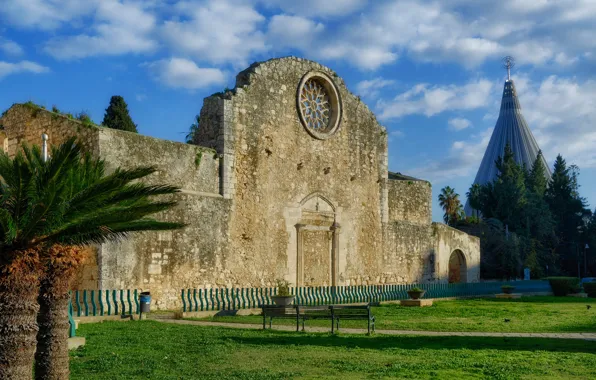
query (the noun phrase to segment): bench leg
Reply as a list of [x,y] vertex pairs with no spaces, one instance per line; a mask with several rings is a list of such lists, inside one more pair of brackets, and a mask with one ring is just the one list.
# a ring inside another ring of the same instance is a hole
[[266,328],[266,317],[267,316],[263,315],[263,330],[267,329]]
[[339,333],[340,323],[340,319],[338,318],[336,322],[337,323],[336,328]]
[[334,330],[334,326],[335,322],[333,318],[331,320],[331,332],[333,335],[335,331]]
[[272,317],[270,317],[269,326],[270,329],[272,329]]
[[297,313],[296,322],[296,332],[299,332],[299,316]]
[[302,321],[302,330],[304,333],[305,329],[305,318],[303,318]]
[[369,317],[368,322],[368,335],[370,335],[371,331],[371,321]]

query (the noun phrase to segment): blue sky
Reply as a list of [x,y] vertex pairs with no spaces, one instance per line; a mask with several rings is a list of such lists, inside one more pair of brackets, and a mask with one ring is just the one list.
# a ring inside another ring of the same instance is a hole
[[203,98],[224,88],[234,86],[235,74],[255,61],[293,54],[318,61],[334,69],[346,82],[350,90],[362,97],[389,132],[390,170],[430,180],[434,190],[433,220],[441,220],[442,214],[435,199],[441,187],[451,185],[463,196],[474,178],[497,117],[505,72],[500,66],[503,55],[515,55],[518,64],[513,73],[524,114],[550,165],[558,153],[581,168],[580,185],[592,208],[596,205],[596,0],[514,0],[492,1],[464,0],[425,1],[305,0],[196,0],[3,0],[0,9],[0,111],[17,102],[29,101],[73,113],[85,111],[99,124],[112,94],[123,95],[141,134],[181,141],[195,114],[199,113]]

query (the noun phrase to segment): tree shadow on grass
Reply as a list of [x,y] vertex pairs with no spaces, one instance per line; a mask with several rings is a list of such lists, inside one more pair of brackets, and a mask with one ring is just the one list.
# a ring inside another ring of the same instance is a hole
[[490,349],[505,351],[542,351],[596,354],[596,341],[544,338],[519,338],[497,337],[444,337],[422,336],[365,336],[318,334],[306,334],[302,336],[279,331],[274,332],[268,331],[266,336],[258,337],[229,337],[229,339],[241,344],[257,345],[261,346],[266,345],[284,346],[288,345],[299,346],[314,346],[346,348],[359,348],[379,350],[390,349],[405,349],[409,350],[426,349],[444,350],[451,349],[469,349],[473,350]]
[[[474,300],[497,303],[501,303],[505,304],[510,303],[539,303],[562,304],[570,304],[583,303],[588,304],[592,303],[596,308],[596,298],[563,297],[549,296],[523,296],[523,297],[516,299],[483,298],[473,299],[469,300]],[[438,298],[437,301],[441,301]]]

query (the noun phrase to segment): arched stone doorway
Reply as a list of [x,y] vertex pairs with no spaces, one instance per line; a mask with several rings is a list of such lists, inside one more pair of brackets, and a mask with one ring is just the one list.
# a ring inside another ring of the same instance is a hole
[[450,256],[449,261],[449,268],[448,283],[463,283],[467,282],[467,268],[465,256],[461,250],[454,250]]
[[335,206],[325,197],[317,192],[305,198],[301,203],[301,218],[299,223],[295,225],[297,233],[297,263],[296,282],[297,286],[337,286],[339,239],[339,225],[335,219]]

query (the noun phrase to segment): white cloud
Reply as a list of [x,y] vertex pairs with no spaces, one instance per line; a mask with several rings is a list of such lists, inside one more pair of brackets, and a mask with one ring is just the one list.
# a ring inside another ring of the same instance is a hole
[[238,65],[245,65],[249,57],[253,54],[267,50],[264,34],[259,30],[259,26],[264,23],[265,17],[250,6],[229,0],[210,0],[205,3],[180,3],[177,8],[178,13],[184,15],[185,21],[174,20],[166,21],[162,28],[162,34],[167,44],[181,54],[190,55],[198,59],[214,63],[223,63],[232,62]]
[[377,108],[379,112],[379,119],[384,120],[394,119],[413,114],[423,114],[429,117],[446,111],[461,110],[469,110],[484,107],[487,105],[494,89],[493,83],[486,79],[481,79],[461,86],[456,85],[440,86],[431,86],[428,84],[417,84],[411,89],[398,95],[391,101],[380,100],[377,104]]
[[[469,68],[474,68],[488,59],[494,59],[509,54],[517,55],[519,64],[542,65],[552,63],[563,66],[568,65],[587,52],[596,48],[596,43],[592,37],[596,30],[596,26],[589,23],[590,15],[595,11],[592,0],[549,2],[521,6],[519,1],[511,2],[477,2],[465,0],[438,2],[422,0],[376,2],[361,10],[361,14],[344,22],[339,27],[331,28],[327,18],[316,13],[317,7],[311,8],[300,2],[303,12],[295,11],[304,21],[300,30],[310,30],[310,34],[302,34],[302,39],[314,42],[308,45],[294,39],[293,47],[314,58],[345,60],[362,69],[373,70],[393,62],[400,56],[406,55],[423,62],[455,62]],[[325,33],[319,33],[316,29],[317,23],[302,17],[323,17],[327,23]],[[288,24],[285,34],[291,34],[294,25]]]
[[221,70],[214,68],[200,68],[194,62],[187,59],[179,58],[173,58],[166,60],[162,60],[144,64],[149,70],[155,80],[173,88],[182,88],[192,90],[225,83],[225,75]]
[[147,99],[147,95],[145,94],[140,93],[135,95],[135,99],[139,102],[141,102]]
[[92,28],[93,33],[70,36],[56,37],[49,40],[44,47],[44,51],[58,59],[67,60],[99,55],[117,55],[129,53],[145,53],[154,51],[157,47],[157,43],[151,35],[156,25],[156,17],[142,7],[141,3],[126,2],[122,3],[117,0],[103,0],[97,8],[95,16],[95,23]]
[[23,54],[24,52],[23,48],[17,43],[11,40],[5,39],[4,40],[1,36],[0,39],[0,51],[7,55],[12,56],[19,56]]
[[46,30],[52,30],[57,29],[74,19],[92,14],[99,1],[97,0],[3,0],[0,10],[0,17],[8,24],[23,28],[28,28]]
[[403,131],[399,130],[393,130],[389,132],[388,138],[388,142],[392,142],[398,139],[404,138],[405,134]]
[[596,122],[596,79],[581,81],[576,78],[562,78],[555,76],[550,76],[537,84],[528,79],[520,83],[516,82],[523,113],[547,159],[552,163],[557,154],[561,153],[569,163],[575,163],[582,167],[596,167],[596,133],[594,129]]
[[[562,154],[569,164],[576,163],[582,168],[596,168],[596,133],[594,129],[596,122],[596,79],[580,81],[576,78],[560,78],[556,76],[550,76],[539,82],[533,82],[526,75],[521,75],[515,80],[517,92],[522,106],[522,112],[547,160],[551,166],[557,154]],[[492,132],[492,127],[479,134],[473,134],[467,139],[453,142],[443,159],[430,159],[422,165],[409,171],[412,175],[440,182],[474,175],[480,164]],[[491,122],[496,121],[496,115],[490,115]],[[488,111],[492,111],[491,107],[499,107],[491,102]]]
[[0,61],[0,79],[7,76],[12,74],[25,73],[27,72],[37,74],[49,72],[49,68],[30,61],[21,61],[17,63],[12,63],[8,62]]
[[276,48],[296,48],[306,51],[314,45],[321,36],[325,29],[324,25],[299,16],[290,16],[284,14],[272,16],[268,26],[268,41],[273,44]]
[[367,0],[327,0],[323,1],[317,0],[302,0],[298,1],[278,0],[262,0],[261,2],[270,7],[278,7],[288,13],[304,16],[317,17],[345,16],[362,8],[367,4]]
[[470,127],[472,124],[469,120],[465,118],[461,118],[457,117],[458,118],[453,118],[448,120],[449,129],[453,131],[460,131]]
[[419,167],[407,171],[418,178],[427,178],[433,183],[440,183],[471,175],[475,173],[479,166],[489,141],[492,134],[493,128],[489,128],[479,134],[470,136],[469,140],[463,141],[457,141],[453,142],[449,151],[443,159],[435,160],[437,159],[429,160]]
[[356,90],[359,95],[363,97],[374,98],[378,97],[380,90],[387,87],[392,86],[396,81],[385,79],[381,77],[378,77],[371,80],[364,80],[360,82],[356,86]]

